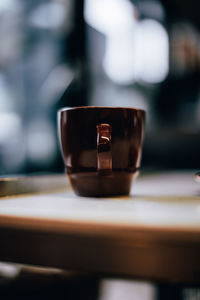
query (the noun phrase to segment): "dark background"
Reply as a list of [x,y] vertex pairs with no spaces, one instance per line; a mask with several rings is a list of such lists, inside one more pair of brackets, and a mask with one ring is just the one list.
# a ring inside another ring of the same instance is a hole
[[199,87],[200,49],[199,29],[200,25],[199,11],[200,5],[198,1],[164,0],[160,1],[148,0],[133,1],[125,0],[10,0],[1,0],[0,6],[0,175],[35,173],[63,172],[63,165],[58,144],[56,115],[59,108],[66,106],[101,105],[138,107],[147,110],[146,131],[142,163],[143,169],[152,169],[199,168],[200,138],[200,91]]

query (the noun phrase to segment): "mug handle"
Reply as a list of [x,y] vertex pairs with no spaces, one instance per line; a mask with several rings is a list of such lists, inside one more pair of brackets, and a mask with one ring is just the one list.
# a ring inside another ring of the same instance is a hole
[[107,175],[111,174],[112,170],[112,160],[111,141],[111,134],[112,128],[110,124],[106,124],[105,123],[97,125],[97,169],[99,174],[103,175]]

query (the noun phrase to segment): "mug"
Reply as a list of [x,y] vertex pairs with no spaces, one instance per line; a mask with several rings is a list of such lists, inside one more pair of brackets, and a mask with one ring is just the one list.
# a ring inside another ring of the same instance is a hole
[[90,106],[84,107],[64,108],[58,111],[58,124],[59,138],[64,162],[70,182],[75,193],[81,196],[91,196],[96,197],[120,195],[128,195],[130,191],[132,180],[137,177],[140,165],[144,128],[145,112],[141,109],[121,107],[99,107]]

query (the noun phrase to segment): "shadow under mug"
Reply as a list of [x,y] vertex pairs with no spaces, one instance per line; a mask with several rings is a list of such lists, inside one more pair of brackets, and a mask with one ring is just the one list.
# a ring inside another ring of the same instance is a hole
[[58,111],[58,127],[60,143],[64,162],[72,187],[76,194],[83,196],[93,196],[98,197],[120,195],[128,195],[130,191],[132,180],[137,177],[140,165],[144,128],[145,113],[142,109],[115,107],[97,107],[90,106],[86,107],[64,108]]

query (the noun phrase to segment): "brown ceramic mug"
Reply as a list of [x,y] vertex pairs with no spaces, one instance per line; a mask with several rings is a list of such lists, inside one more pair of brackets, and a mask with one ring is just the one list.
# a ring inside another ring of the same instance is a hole
[[66,170],[75,193],[82,196],[94,196],[96,197],[118,195],[125,195],[129,194],[133,177],[136,178],[140,165],[144,128],[145,111],[133,108],[111,107],[91,107],[64,108],[58,111],[58,115],[59,137]]

